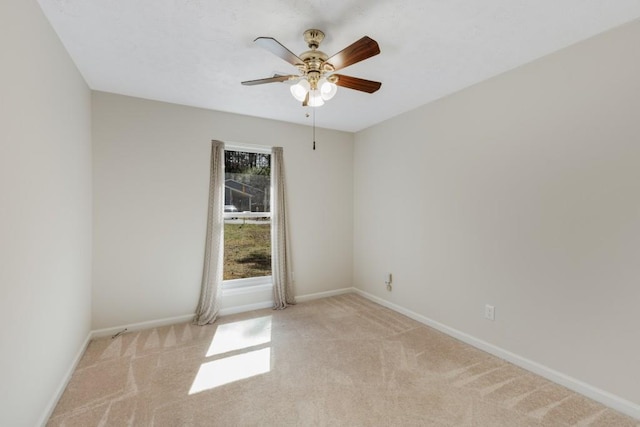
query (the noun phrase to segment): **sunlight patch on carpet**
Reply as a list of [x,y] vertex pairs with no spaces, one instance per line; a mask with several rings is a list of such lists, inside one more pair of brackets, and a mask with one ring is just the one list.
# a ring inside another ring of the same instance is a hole
[[189,395],[194,394],[240,380],[263,374],[270,371],[271,358],[270,347],[258,350],[249,352],[216,360],[202,364],[190,389]]
[[233,322],[219,325],[217,328],[205,357],[209,358],[219,356],[214,360],[208,361],[201,365],[189,391],[189,395],[194,394],[230,383],[266,373],[270,371],[271,363],[271,350],[270,346],[271,340],[272,316],[265,316],[257,318]]
[[244,349],[271,342],[271,336],[272,316],[265,316],[258,318],[245,320],[219,325],[212,340],[211,344],[205,357],[209,357],[237,350]]

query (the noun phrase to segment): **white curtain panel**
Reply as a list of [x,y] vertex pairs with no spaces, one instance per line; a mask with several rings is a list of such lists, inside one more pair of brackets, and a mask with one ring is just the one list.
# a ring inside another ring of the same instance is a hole
[[271,241],[272,247],[272,271],[274,302],[274,309],[283,309],[296,302],[293,293],[293,285],[291,277],[291,252],[289,242],[289,234],[287,222],[287,214],[286,191],[282,147],[273,147],[271,159],[272,199],[271,205],[272,217]]
[[212,140],[208,213],[207,228],[203,274],[200,297],[193,323],[199,325],[211,324],[215,321],[219,310],[223,273],[224,225],[223,209],[224,201],[224,142]]

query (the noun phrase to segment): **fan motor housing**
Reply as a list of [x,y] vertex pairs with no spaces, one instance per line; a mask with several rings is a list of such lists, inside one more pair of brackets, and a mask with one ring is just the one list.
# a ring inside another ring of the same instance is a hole
[[323,66],[324,62],[328,59],[328,55],[321,51],[317,50],[310,50],[303,53],[299,56],[303,61],[308,71],[322,71]]

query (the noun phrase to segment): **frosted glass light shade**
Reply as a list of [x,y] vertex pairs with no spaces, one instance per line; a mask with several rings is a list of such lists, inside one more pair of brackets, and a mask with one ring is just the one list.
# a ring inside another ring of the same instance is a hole
[[337,92],[337,85],[328,81],[324,78],[322,78],[319,83],[320,91],[321,96],[323,100],[329,100],[333,98]]
[[291,94],[295,97],[294,98],[300,102],[304,102],[306,95],[310,88],[309,82],[305,79],[301,79],[298,83],[290,87]]
[[309,98],[308,105],[312,107],[318,107],[323,105],[324,104],[324,100],[323,100],[319,90],[315,89],[317,90],[311,90],[309,93]]

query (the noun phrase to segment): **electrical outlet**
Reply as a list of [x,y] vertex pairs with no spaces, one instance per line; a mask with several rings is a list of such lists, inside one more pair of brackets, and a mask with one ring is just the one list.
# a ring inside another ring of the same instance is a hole
[[386,288],[387,286],[387,291],[391,292],[392,290],[392,275],[391,273],[387,273],[385,280]]
[[494,321],[495,319],[495,307],[491,305],[487,304],[486,306],[485,304],[485,317],[486,319]]

